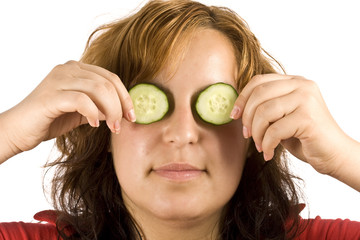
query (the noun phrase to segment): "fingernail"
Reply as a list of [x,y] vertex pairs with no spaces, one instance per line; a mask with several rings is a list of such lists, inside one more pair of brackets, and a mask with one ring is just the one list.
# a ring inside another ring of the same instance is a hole
[[243,128],[243,134],[244,138],[249,138],[249,134],[248,130],[244,125]]
[[264,151],[263,156],[265,161],[268,161],[272,159],[273,157],[273,155],[271,154],[266,154]]
[[120,124],[119,120],[116,120],[114,126],[115,134],[119,134],[120,132]]
[[131,109],[128,113],[128,118],[131,122],[135,122],[136,121],[136,117],[135,114],[134,109]]
[[100,127],[99,126],[100,124],[98,119],[94,121],[95,120],[88,120],[90,119],[87,120],[90,126],[94,128]]
[[234,106],[230,115],[230,118],[234,119],[238,119],[240,116],[240,108],[238,106]]
[[258,152],[262,152],[262,149],[260,145],[256,144],[255,145]]
[[100,126],[100,122],[98,118],[95,123],[95,127],[99,127]]

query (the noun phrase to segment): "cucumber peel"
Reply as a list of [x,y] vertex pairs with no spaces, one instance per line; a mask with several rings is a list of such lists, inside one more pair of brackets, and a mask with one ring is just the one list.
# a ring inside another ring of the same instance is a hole
[[161,120],[165,116],[168,111],[169,107],[168,99],[165,93],[161,89],[156,86],[152,84],[146,83],[142,83],[136,85],[129,90],[129,94],[133,102],[136,119],[136,123],[143,124],[149,124]]
[[[220,82],[211,85],[199,93],[195,105],[195,109],[200,118],[204,121],[216,125],[222,125],[231,122],[230,114],[238,95],[236,89],[229,84]],[[149,83],[143,83],[135,85],[128,91],[133,102],[136,119],[136,123],[143,124],[149,124],[161,120],[167,113],[169,109],[169,104],[167,96],[161,89],[154,85]]]
[[224,83],[220,82],[221,83],[216,83],[209,86],[204,90],[200,93],[197,99],[195,107],[196,111],[201,119],[206,122],[216,125],[220,125],[228,123],[232,121],[230,114],[237,98],[238,94],[234,87],[229,84]]

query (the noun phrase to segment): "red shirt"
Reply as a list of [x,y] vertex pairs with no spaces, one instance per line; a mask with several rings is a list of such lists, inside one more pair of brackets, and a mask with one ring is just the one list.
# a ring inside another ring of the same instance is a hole
[[[34,217],[34,219],[40,221],[39,223],[26,223],[22,222],[0,223],[0,240],[58,240],[58,235],[55,224],[56,220],[56,212],[49,210],[37,213]],[[301,224],[307,224],[306,228],[297,239],[298,240],[360,240],[360,222],[339,219],[333,220],[321,219],[319,216],[314,219],[301,219]]]
[[43,211],[35,214],[34,219],[41,222],[37,223],[11,222],[12,223],[0,223],[0,240],[58,240],[58,233],[56,227],[56,212],[49,210],[47,211]]

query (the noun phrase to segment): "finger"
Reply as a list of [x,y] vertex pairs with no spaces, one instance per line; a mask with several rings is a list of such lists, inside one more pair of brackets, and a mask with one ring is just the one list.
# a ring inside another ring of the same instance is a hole
[[113,84],[120,99],[124,115],[124,117],[128,120],[132,122],[136,121],[133,105],[131,98],[126,88],[120,79],[117,75],[104,68],[94,65],[83,63],[79,62],[81,69],[87,70],[88,71],[93,72],[103,77],[109,81]]
[[294,156],[297,158],[302,160],[306,162],[306,158],[304,152],[303,152],[301,147],[298,147],[302,145],[301,141],[297,138],[291,138],[289,139],[283,140],[281,141],[281,145],[286,149]]
[[294,111],[294,112],[279,120],[270,125],[266,131],[262,143],[262,148],[265,160],[267,161],[273,158],[274,154],[274,150],[279,144],[283,140],[289,139],[296,136],[300,135],[304,128],[304,122],[298,120],[302,118],[301,117],[300,111]]
[[243,124],[248,130],[248,137],[252,136],[252,131],[251,133],[253,119],[256,111],[261,104],[272,99],[275,99],[291,93],[297,88],[299,84],[297,81],[281,80],[277,80],[275,81],[267,82],[254,88],[254,89],[247,102],[243,111],[242,120]]
[[[91,126],[95,127],[99,127],[99,114],[100,116],[99,110],[94,102],[85,94],[80,92],[70,91],[64,91],[54,97],[52,101],[53,101],[50,105],[56,106],[56,110],[52,112],[53,116],[48,116],[55,119],[64,114],[69,113],[78,112],[81,116],[85,117],[87,121]],[[83,119],[79,119],[79,125],[84,123]]]
[[85,79],[79,78],[75,78],[67,84],[63,91],[75,91],[83,93],[87,95],[96,105],[101,112],[105,115],[105,119],[108,126],[111,131],[115,133],[119,133],[120,129],[120,121],[122,117],[123,113],[119,97],[113,84],[101,76],[95,74],[91,74]]
[[261,147],[263,138],[268,127],[273,123],[290,114],[295,111],[299,104],[299,99],[302,99],[298,92],[294,91],[289,94],[279,97],[271,99],[262,103],[256,108],[251,126],[252,126],[251,131],[253,139],[260,153],[262,151]]
[[258,75],[254,76],[244,88],[239,95],[235,103],[231,114],[231,118],[235,119],[239,119],[242,115],[246,104],[254,89],[258,86],[262,84],[270,81],[279,80],[284,80],[293,78],[295,76],[277,74],[273,73],[275,74],[270,74]]
[[[77,91],[85,93],[93,99],[98,107],[105,115],[106,122],[110,130],[115,133],[119,133],[120,129],[120,122],[123,116],[121,101],[116,89],[113,78],[119,79],[116,75],[105,69],[97,66],[73,61],[68,61],[65,65],[70,68],[74,68],[71,72],[72,78],[67,78],[67,83],[62,85],[62,89],[65,90]],[[122,84],[120,80],[116,82]]]

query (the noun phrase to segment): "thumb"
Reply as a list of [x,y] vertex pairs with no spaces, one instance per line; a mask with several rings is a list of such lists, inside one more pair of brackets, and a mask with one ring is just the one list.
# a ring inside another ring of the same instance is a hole
[[300,140],[296,138],[288,138],[290,139],[283,140],[281,141],[281,145],[289,152],[297,158],[305,162],[307,161],[303,152],[302,144]]

